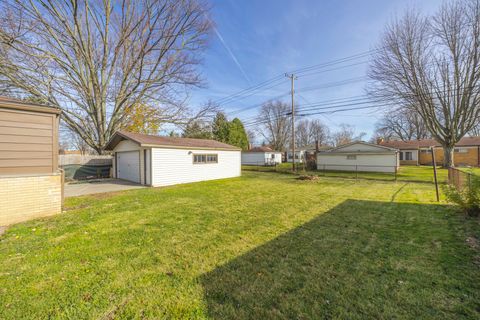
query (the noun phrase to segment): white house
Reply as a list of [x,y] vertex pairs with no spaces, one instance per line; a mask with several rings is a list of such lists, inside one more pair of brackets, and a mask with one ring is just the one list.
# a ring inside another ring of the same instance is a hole
[[364,142],[354,142],[330,149],[330,150],[317,153],[317,170],[359,171],[382,172],[395,172],[399,166],[399,159],[398,150],[396,149]]
[[164,137],[119,131],[115,133],[105,148],[114,152],[113,165],[113,175],[117,178],[155,187],[208,180],[236,177],[241,175],[241,149],[227,144],[212,140],[169,137]]
[[[303,163],[305,156],[306,150],[304,149],[299,149],[295,150],[295,162],[298,163]],[[286,161],[289,162],[293,162],[293,152],[291,151],[287,151],[286,156]]]
[[265,146],[255,147],[247,151],[242,151],[241,162],[244,165],[273,165],[278,164],[282,162],[282,153],[275,151],[270,148]]

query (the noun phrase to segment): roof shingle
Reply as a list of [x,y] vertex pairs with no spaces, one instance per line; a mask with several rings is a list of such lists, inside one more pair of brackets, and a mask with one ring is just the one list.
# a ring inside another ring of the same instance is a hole
[[189,148],[210,149],[233,150],[241,150],[238,147],[213,140],[205,139],[182,138],[176,137],[169,137],[149,135],[122,131],[117,131],[107,145],[106,149],[111,150],[122,140],[127,139],[131,140],[143,146],[182,147]]
[[269,147],[265,146],[259,146],[250,149],[244,152],[277,152],[279,151],[275,151]]

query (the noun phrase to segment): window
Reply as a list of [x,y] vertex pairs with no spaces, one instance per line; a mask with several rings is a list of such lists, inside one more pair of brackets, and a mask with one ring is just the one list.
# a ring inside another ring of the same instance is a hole
[[347,155],[347,160],[356,160],[357,159],[356,155]]
[[421,149],[420,152],[423,153],[431,153],[431,150],[429,149]]
[[465,148],[455,148],[454,151],[456,153],[468,153],[468,150]]
[[405,152],[405,160],[410,160],[414,159],[412,157],[412,152]]
[[399,159],[400,161],[404,160],[403,157],[403,152],[399,152]]
[[217,163],[218,163],[218,155],[216,154],[194,154],[193,157],[193,163],[196,164]]

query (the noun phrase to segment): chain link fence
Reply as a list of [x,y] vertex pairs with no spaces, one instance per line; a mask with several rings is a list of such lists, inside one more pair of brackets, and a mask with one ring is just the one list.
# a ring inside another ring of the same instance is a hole
[[479,179],[479,177],[475,175],[474,174],[454,167],[448,169],[448,183],[453,186],[459,191],[462,191],[466,189],[464,188],[470,188],[472,187],[472,183],[474,179]]

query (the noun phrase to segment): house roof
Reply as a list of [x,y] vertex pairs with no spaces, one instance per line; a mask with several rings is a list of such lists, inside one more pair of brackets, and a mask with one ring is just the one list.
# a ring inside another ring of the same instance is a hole
[[[385,141],[380,143],[380,145],[400,149],[414,149],[425,148],[433,146],[437,147],[441,146],[436,140],[432,139],[422,139],[420,140],[415,140],[403,141],[399,140]],[[480,137],[476,136],[477,137],[465,137],[460,140],[455,146],[480,146]]]
[[17,99],[3,96],[0,96],[0,107],[3,108],[18,110],[45,113],[56,114],[60,114],[61,110],[58,108],[50,106],[32,103]]
[[[314,144],[310,144],[301,147],[298,149],[309,151],[309,152],[316,151],[316,145]],[[327,150],[332,149],[332,146],[324,145],[320,145],[319,147],[319,151],[323,151]]]
[[282,152],[276,151],[275,151],[269,147],[265,146],[258,146],[243,152],[250,152],[254,153],[255,152],[260,153],[271,152],[280,153]]
[[121,131],[117,131],[108,143],[105,149],[108,150],[113,150],[118,143],[123,140],[130,140],[138,144],[143,147],[155,147],[187,148],[209,149],[214,150],[241,150],[240,148],[227,144],[213,140],[205,139],[181,138],[177,137],[166,137]]
[[[357,141],[345,144],[344,144],[328,150],[321,152],[326,154],[331,153],[352,153],[352,152],[356,153],[360,152],[365,153],[379,153],[383,152],[383,153],[387,152],[389,153],[399,151],[395,148],[389,147],[381,145],[369,143],[362,141]],[[362,150],[356,151],[352,150],[342,151],[342,149],[356,144],[360,144],[373,147],[380,150],[371,150],[373,151],[367,150]]]

